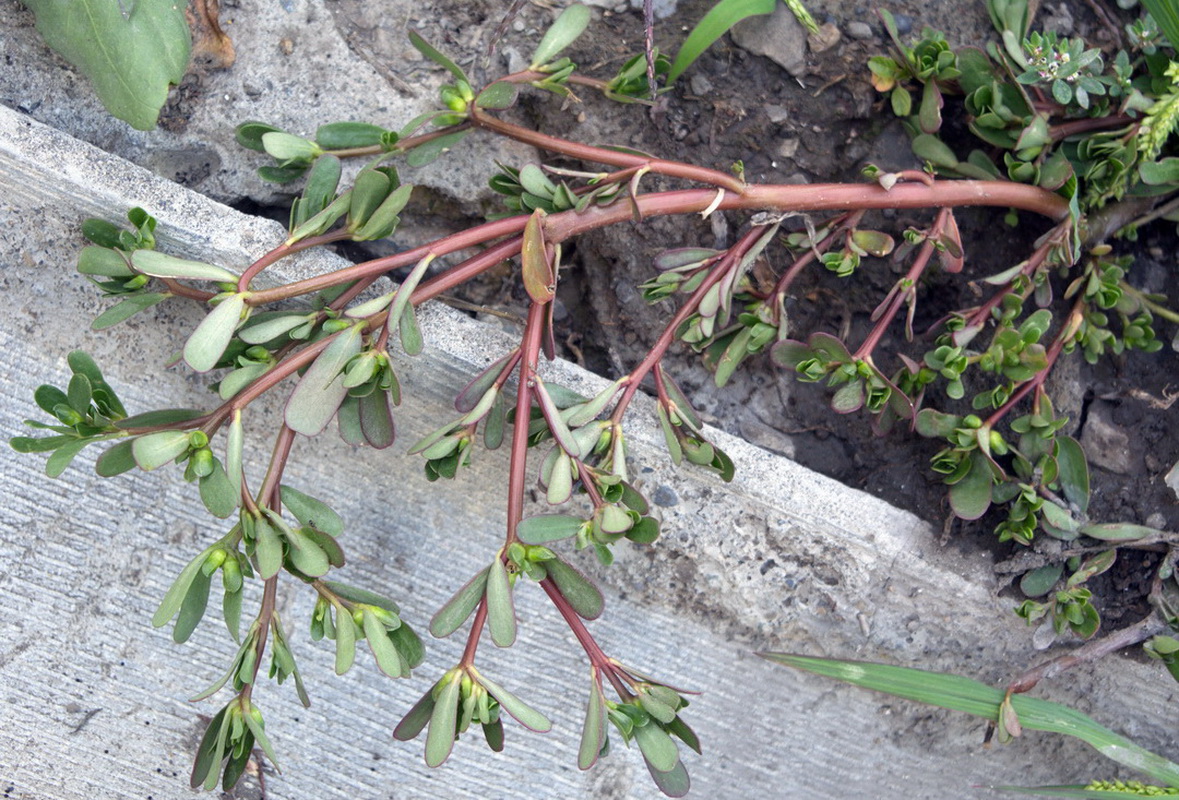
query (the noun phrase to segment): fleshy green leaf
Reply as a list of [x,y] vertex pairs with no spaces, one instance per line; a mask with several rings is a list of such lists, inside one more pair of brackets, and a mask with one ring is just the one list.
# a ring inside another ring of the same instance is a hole
[[406,156],[406,163],[412,167],[420,167],[428,165],[460,142],[464,137],[470,133],[470,129],[464,129],[438,137],[413,148]]
[[677,762],[673,768],[665,773],[657,771],[651,761],[646,761],[648,770],[653,780],[661,792],[668,797],[677,798],[686,796],[690,789],[690,780],[687,771],[682,762]]
[[316,131],[315,140],[322,147],[327,150],[334,150],[376,146],[381,143],[382,136],[386,133],[386,129],[373,124],[360,122],[337,122],[319,126]]
[[126,279],[134,275],[127,263],[127,253],[106,247],[100,247],[91,245],[83,248],[78,257],[77,269],[80,274],[105,277]]
[[355,658],[355,650],[356,628],[355,623],[350,613],[341,607],[336,606],[336,640],[335,671],[337,675],[344,675],[351,667]]
[[579,750],[578,765],[581,770],[586,770],[590,768],[597,762],[606,737],[606,711],[605,700],[596,679],[591,679],[591,691],[588,701]]
[[466,75],[456,64],[428,43],[416,32],[410,30],[408,34],[411,44],[426,57],[447,69],[455,78],[466,81]]
[[95,465],[96,473],[102,477],[112,477],[128,471],[136,466],[132,451],[133,439],[124,439],[102,453],[98,458]]
[[153,250],[136,250],[132,255],[132,265],[141,272],[154,277],[221,282],[235,282],[239,279],[237,275],[221,267],[215,265],[183,259]]
[[951,507],[960,518],[968,520],[979,519],[991,505],[992,474],[988,458],[976,449],[970,453],[971,467],[966,476],[949,488],[949,496]]
[[562,12],[547,31],[533,54],[530,70],[534,70],[549,63],[584,32],[590,20],[590,11],[585,5],[573,4]]
[[432,767],[440,766],[448,757],[452,749],[456,733],[456,726],[461,684],[460,673],[456,672],[440,692],[431,714],[425,749],[425,759],[427,764]]
[[333,417],[348,391],[343,385],[343,369],[350,359],[361,351],[361,325],[355,325],[338,333],[307,371],[296,387],[287,404],[285,415],[287,425],[297,432],[309,436],[319,435]]
[[409,667],[402,659],[398,651],[388,636],[386,629],[373,613],[366,611],[363,615],[363,627],[366,639],[380,670],[390,678],[409,677]]
[[140,130],[150,130],[155,127],[159,112],[167,99],[170,84],[180,84],[188,67],[190,48],[190,37],[184,5],[171,0],[137,0],[133,3],[111,2],[107,0],[26,0],[25,4],[36,14],[36,27],[50,47],[90,79],[100,100],[109,112]]
[[393,731],[393,737],[400,741],[409,741],[417,737],[429,722],[435,707],[435,703],[432,690],[426,692],[402,719]]
[[1072,437],[1056,436],[1057,451],[1056,458],[1058,469],[1058,479],[1065,497],[1084,514],[1088,509],[1090,494],[1090,484],[1088,464],[1083,450],[1079,442]]
[[284,505],[303,525],[317,529],[334,537],[342,535],[344,528],[343,522],[339,515],[323,502],[283,484],[280,488],[280,496]]
[[1041,597],[1047,594],[1056,584],[1063,572],[1063,567],[1059,565],[1049,565],[1029,571],[1020,579],[1020,588],[1027,597]]
[[541,515],[521,520],[516,529],[516,534],[523,543],[533,545],[542,545],[575,536],[584,523],[582,519],[567,515]]
[[323,581],[324,585],[335,594],[351,603],[375,606],[386,610],[396,615],[400,615],[400,608],[393,600],[381,594],[335,581]]
[[212,472],[199,480],[199,491],[202,501],[209,512],[215,516],[222,519],[229,517],[237,508],[240,497],[240,483],[234,484],[229,478],[225,469],[219,460],[214,459]]
[[194,576],[182,601],[173,631],[173,638],[175,642],[180,643],[186,642],[203,617],[206,610],[210,587],[210,576],[206,575],[203,570],[198,570]]
[[166,593],[152,619],[152,626],[161,627],[166,624],[178,613],[185,598],[197,574],[200,573],[207,557],[217,545],[213,545],[203,551],[194,559],[188,563]]
[[135,439],[132,444],[132,453],[136,462],[142,470],[151,471],[172,461],[189,449],[189,433],[184,431],[161,431],[154,433],[146,434]]
[[53,478],[60,476],[80,451],[93,441],[93,439],[78,439],[59,446],[46,461],[45,470],[47,476]]
[[171,293],[143,293],[129,296],[100,314],[91,324],[91,329],[97,331],[111,327],[150,307],[171,297]]
[[1079,531],[1085,535],[1099,540],[1121,542],[1132,541],[1160,534],[1157,529],[1146,526],[1127,523],[1108,523],[1082,526]]
[[517,628],[512,591],[506,569],[502,559],[497,555],[490,566],[485,594],[487,604],[488,624],[492,640],[498,647],[509,647],[515,642]]
[[476,678],[499,703],[503,709],[524,726],[536,732],[548,732],[551,728],[551,723],[546,716],[528,705],[506,689],[481,674],[476,673]]
[[224,739],[223,730],[227,721],[226,716],[228,705],[216,713],[210,722],[203,736],[198,748],[190,778],[190,785],[194,789],[202,786],[211,774],[214,784],[223,759],[222,750]]
[[481,108],[492,109],[503,109],[508,108],[516,102],[519,87],[513,83],[500,81],[490,85],[475,98],[475,105]]
[[544,563],[548,576],[577,613],[586,620],[598,619],[604,608],[604,599],[600,590],[581,573],[558,556]]
[[438,638],[443,638],[453,633],[471,616],[485,592],[490,567],[482,570],[473,577],[450,598],[438,611],[431,620],[429,628],[431,635]]
[[635,740],[646,760],[655,771],[662,772],[671,772],[679,762],[678,748],[668,733],[658,724],[652,720],[645,725],[637,726],[633,729]]
[[217,364],[229,343],[241,319],[241,314],[245,307],[245,296],[239,293],[231,295],[220,302],[205,318],[192,333],[186,343],[183,352],[185,361],[197,372],[206,372],[213,369]]
[[283,547],[281,539],[277,531],[267,519],[261,517],[254,520],[255,557],[260,579],[269,579],[278,573],[282,566]]

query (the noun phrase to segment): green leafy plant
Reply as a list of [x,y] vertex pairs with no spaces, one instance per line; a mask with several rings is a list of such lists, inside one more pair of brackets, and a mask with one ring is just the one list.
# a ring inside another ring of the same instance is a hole
[[[1131,523],[1102,523],[1088,518],[1089,474],[1079,443],[1065,435],[1043,384],[1055,363],[1073,350],[1092,360],[1127,347],[1158,350],[1152,320],[1176,316],[1125,280],[1129,260],[1113,255],[1101,209],[1148,181],[1108,153],[1124,144],[1137,164],[1139,145],[1102,139],[1114,122],[1139,137],[1148,118],[1165,127],[1168,112],[1135,100],[1160,66],[1147,57],[1130,63],[1131,84],[1093,73],[1104,89],[1043,109],[1002,53],[953,52],[936,33],[909,49],[889,25],[899,56],[870,66],[895,108],[908,115],[906,83],[922,83],[914,146],[930,168],[890,173],[871,168],[864,182],[814,187],[752,184],[744,176],[625,150],[585,145],[519,126],[495,116],[530,88],[568,96],[572,87],[621,100],[639,99],[650,91],[652,77],[633,59],[611,80],[583,76],[562,51],[586,28],[589,12],[575,5],[561,13],[526,69],[479,87],[455,62],[413,33],[412,45],[449,74],[436,108],[395,130],[362,122],[329,122],[307,136],[248,121],[236,130],[242,146],[270,157],[258,174],[280,184],[303,180],[284,244],[235,269],[156,251],[155,220],[136,208],[127,231],[101,221],[86,222],[78,269],[116,302],[94,322],[101,329],[167,300],[197,301],[209,310],[182,346],[182,363],[214,379],[219,404],[208,410],[169,409],[129,416],[90,358],[74,352],[67,388],[40,387],[34,399],[53,421],[29,423],[50,435],[12,439],[17,451],[50,453],[46,471],[57,476],[86,444],[105,443],[97,468],[103,476],[179,465],[225,531],[192,559],[165,596],[152,622],[185,642],[204,616],[214,574],[221,572],[223,618],[236,649],[223,676],[196,699],[231,688],[235,695],[213,718],[198,750],[192,786],[233,787],[255,744],[274,760],[254,693],[267,653],[270,675],[309,702],[275,603],[279,579],[297,581],[316,597],[310,637],[334,642],[336,673],[348,672],[363,641],[386,676],[407,679],[424,661],[424,644],[394,599],[335,579],[345,564],[345,523],[326,501],[282,482],[294,441],[322,433],[333,420],[349,444],[387,449],[396,442],[395,409],[403,399],[398,372],[426,347],[415,308],[509,260],[516,263],[528,307],[518,347],[500,355],[455,398],[455,415],[410,447],[430,481],[456,479],[481,449],[509,448],[504,542],[432,618],[427,629],[438,638],[466,631],[466,648],[395,728],[398,740],[425,736],[425,760],[436,767],[476,722],[493,751],[504,747],[506,718],[536,732],[549,730],[549,718],[476,666],[484,629],[495,647],[511,648],[517,637],[516,593],[537,583],[585,652],[591,681],[577,764],[587,770],[609,749],[609,729],[639,750],[657,786],[671,797],[686,794],[690,784],[680,745],[700,753],[700,743],[682,716],[690,695],[603,652],[585,624],[603,614],[603,596],[574,564],[584,549],[609,566],[618,547],[649,547],[660,537],[661,521],[631,480],[622,422],[639,390],[649,389],[670,457],[732,480],[737,465],[714,443],[664,357],[677,341],[697,351],[722,387],[741,366],[762,353],[806,382],[826,382],[837,414],[867,411],[881,431],[904,427],[945,442],[932,467],[946,478],[951,509],[966,520],[999,510],[998,538],[1030,547],[1044,535],[1063,542],[1058,561],[1023,577],[1022,617],[1091,638],[1100,624],[1087,581],[1111,566],[1119,548],[1156,544],[1162,533]],[[680,247],[660,253],[642,290],[652,304],[668,306],[664,329],[640,362],[594,397],[581,396],[547,378],[542,363],[554,353],[552,315],[566,244],[587,231],[662,215],[711,214],[719,209],[747,213],[749,222],[727,249]],[[505,198],[503,214],[453,235],[333,272],[260,289],[257,278],[284,258],[312,247],[390,237],[413,193],[396,165],[423,166],[475,131],[528,144],[585,168],[502,165],[490,185]],[[924,278],[932,271],[960,274],[967,258],[954,213],[962,205],[1014,209],[1047,219],[1048,228],[1021,262],[983,281],[991,294],[941,320],[919,352],[881,352],[885,332],[898,325],[910,342]],[[795,339],[786,304],[799,275],[810,266],[849,280],[887,256],[903,271],[871,314],[873,329],[860,343],[819,330]],[[985,153],[960,162],[938,137],[945,95],[964,90],[973,131],[985,129],[1012,152],[1006,177]],[[251,487],[242,469],[253,402],[292,379],[264,481]],[[930,217],[893,236],[865,222],[873,209],[925,210]],[[1026,41],[1021,7],[995,5],[1006,49]],[[523,516],[530,466],[553,513]],[[258,611],[242,635],[243,584],[261,583]],[[398,268],[410,270],[398,288],[380,296],[365,290]],[[680,181],[693,188],[645,191],[647,175]],[[1151,651],[1170,666],[1178,648],[1159,638]],[[363,160],[350,186],[341,186],[344,159]],[[1165,204],[1174,187],[1162,182],[1153,202]],[[1052,115],[1098,115],[1048,125]],[[1152,89],[1163,103],[1171,88]]]
[[49,46],[90,79],[100,100],[111,114],[142,130],[149,130],[154,127],[171,85],[179,83],[188,68],[191,40],[183,4],[170,0],[136,0],[128,3],[111,0],[22,0],[35,14],[37,28]]

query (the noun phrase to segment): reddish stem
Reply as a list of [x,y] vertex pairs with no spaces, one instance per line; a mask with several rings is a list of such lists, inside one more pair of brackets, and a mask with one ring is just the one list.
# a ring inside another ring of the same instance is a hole
[[812,247],[807,249],[787,270],[777,282],[770,296],[775,297],[784,294],[803,269],[817,257],[816,252],[821,254],[827,250],[837,237],[841,236],[847,229],[854,229],[864,215],[863,210],[852,213],[842,220],[837,217],[832,220],[834,226],[830,234]]
[[581,618],[551,579],[546,577],[539,584],[562,616],[584,650],[592,666],[601,674],[605,674],[620,696],[625,699],[630,696],[629,690],[617,677],[613,664],[589,632]]
[[[907,283],[909,287],[915,286],[928,265],[929,261],[936,249],[936,244],[949,218],[950,210],[942,208],[936,219],[910,269],[901,283]],[[899,286],[886,312],[878,319],[869,335],[853,356],[854,361],[869,358],[905,301],[909,291],[903,289]]]
[[513,427],[509,470],[506,547],[517,541],[516,528],[523,516],[524,497],[526,478],[528,436],[529,422],[547,304],[533,302],[529,308],[521,350],[522,354],[518,383],[515,421]]
[[1085,302],[1083,298],[1078,298],[1063,327],[1054,340],[1047,353],[1045,366],[1030,379],[1021,384],[1019,389],[998,409],[985,421],[984,427],[991,428],[1001,420],[1012,408],[1032,391],[1040,387],[1047,378],[1067,341],[1075,334],[1077,327],[1076,321],[1080,319]]
[[679,327],[697,308],[704,297],[739,261],[749,249],[765,232],[763,227],[757,226],[746,233],[723,257],[666,326],[647,355],[630,374],[624,391],[611,416],[611,422],[616,425],[620,424],[626,410],[647,374],[657,365],[674,340]]
[[462,658],[459,664],[460,668],[473,665],[479,644],[482,631],[485,625],[488,612],[485,597],[478,606],[468,637]]
[[252,280],[265,269],[282,259],[297,252],[321,245],[351,238],[351,233],[345,229],[339,229],[317,236],[307,238],[292,244],[283,244],[275,248],[257,260],[246,269],[239,278],[237,292],[247,291]]
[[724,188],[741,194],[745,187],[744,182],[730,174],[689,164],[582,144],[545,134],[500,120],[473,105],[470,112],[472,122],[477,126],[541,149],[559,153],[579,160],[627,168],[638,168],[645,167],[651,172],[690,180]]
[[[725,210],[812,211],[927,208],[931,207],[986,206],[1014,207],[1064,221],[1069,215],[1067,200],[1038,187],[1005,181],[937,181],[930,186],[914,182],[900,183],[887,190],[876,184],[748,185],[741,193],[725,192],[716,206],[717,190],[699,189],[652,193],[635,198],[632,203],[621,203],[547,215],[544,223],[545,241],[555,244],[595,229],[631,220],[636,212],[642,217],[677,215],[703,212],[710,208]],[[255,306],[286,299],[412,264],[431,252],[440,257],[505,236],[521,233],[529,217],[516,216],[468,229],[414,249],[280,287],[254,292],[246,301]],[[462,273],[456,268],[419,287],[413,298],[416,303],[432,298],[519,251],[515,241],[499,244],[467,262]]]

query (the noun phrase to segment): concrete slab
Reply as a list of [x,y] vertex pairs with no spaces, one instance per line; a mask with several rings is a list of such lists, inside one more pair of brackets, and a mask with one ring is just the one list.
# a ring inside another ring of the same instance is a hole
[[[1041,656],[996,596],[983,558],[960,559],[938,548],[931,531],[912,516],[717,431],[711,434],[739,465],[733,485],[667,466],[646,402],[637,404],[631,419],[632,471],[659,500],[665,533],[656,547],[627,547],[609,572],[575,559],[603,580],[608,612],[592,629],[612,656],[703,693],[687,714],[704,742],[705,756],[687,758],[698,798],[990,797],[980,784],[1076,782],[1115,774],[1083,745],[1033,733],[1016,747],[984,749],[977,723],[771,667],[750,655],[754,649],[779,649],[953,669],[999,684]],[[0,461],[0,608],[0,779],[11,798],[189,798],[186,777],[202,714],[217,707],[184,700],[222,670],[233,648],[212,615],[183,648],[148,624],[152,611],[178,570],[220,530],[175,470],[100,480],[91,473],[93,453],[85,453],[59,481],[44,478],[40,458],[9,453]],[[0,335],[0,429],[11,435],[40,413],[30,399],[38,383],[63,383],[67,351],[81,347],[94,355],[133,412],[168,404],[209,405],[203,378],[162,366],[200,317],[200,309],[177,302],[100,335],[86,329],[103,304],[72,268],[87,215],[119,220],[130,205],[143,205],[160,219],[160,249],[239,268],[283,237],[278,225],[239,214],[0,105],[0,284],[8,305]],[[285,584],[279,603],[314,704],[303,711],[289,688],[260,685],[258,695],[285,772],[266,776],[267,798],[657,797],[637,756],[620,748],[588,774],[574,766],[586,668],[540,591],[520,591],[521,639],[511,651],[486,650],[486,671],[551,715],[555,732],[535,737],[509,725],[507,752],[498,757],[465,740],[443,770],[426,769],[419,746],[393,743],[391,727],[438,673],[458,659],[459,641],[431,642],[426,664],[410,682],[385,680],[365,658],[343,680],[331,676],[331,653],[302,634],[312,604],[307,592]],[[298,444],[289,482],[336,502],[347,524],[348,580],[383,590],[400,600],[407,620],[421,629],[439,604],[495,551],[503,524],[504,454],[480,454],[455,486],[428,484],[417,461],[397,453],[354,450],[326,436]],[[510,347],[507,332],[434,306],[422,314],[428,353],[399,365],[407,399],[397,415],[401,442],[410,442],[439,423],[469,373]],[[1179,747],[1167,704],[1171,687],[1152,665],[1111,660],[1047,690],[1152,747],[1174,753]],[[568,363],[549,365],[551,378],[588,391],[604,382]],[[342,261],[323,254],[301,260],[280,274],[286,278],[339,267]],[[256,435],[278,410],[273,400],[250,414]]]

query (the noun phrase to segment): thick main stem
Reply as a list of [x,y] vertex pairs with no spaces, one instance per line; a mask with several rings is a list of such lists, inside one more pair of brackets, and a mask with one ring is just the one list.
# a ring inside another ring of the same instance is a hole
[[[1004,181],[935,181],[931,186],[913,182],[900,183],[887,190],[877,184],[748,185],[739,193],[725,191],[717,204],[717,189],[698,189],[651,193],[634,198],[632,202],[592,207],[581,212],[569,211],[547,215],[544,223],[545,241],[556,244],[597,228],[630,221],[636,213],[641,218],[699,213],[709,209],[788,212],[988,206],[1010,207],[1037,213],[1059,221],[1069,216],[1067,200],[1038,187]],[[247,301],[253,306],[264,305],[413,264],[431,252],[440,257],[522,231],[529,217],[519,216],[488,223],[448,236],[427,245],[280,287],[254,292]],[[415,304],[436,296],[519,251],[508,243],[500,243],[477,258],[480,269],[469,268],[459,277],[447,273],[419,287],[413,298]]]
[[522,354],[518,381],[517,398],[511,445],[508,492],[506,547],[517,540],[516,529],[523,516],[523,509],[526,478],[528,433],[533,393],[546,314],[546,304],[534,302],[530,305],[521,350]]

